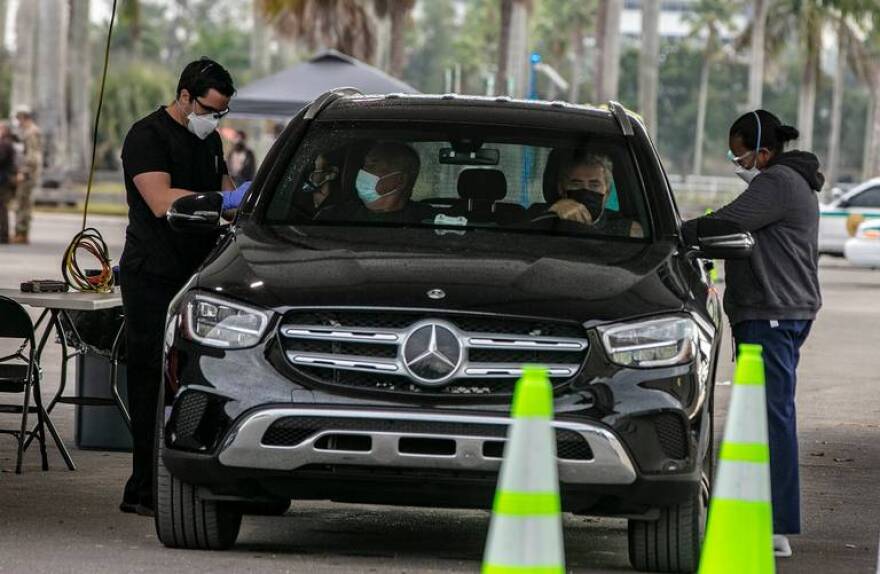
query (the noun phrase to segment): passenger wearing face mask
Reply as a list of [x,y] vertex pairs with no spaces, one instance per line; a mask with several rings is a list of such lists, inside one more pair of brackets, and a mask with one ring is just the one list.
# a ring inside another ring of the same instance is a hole
[[237,208],[246,188],[237,189],[228,174],[217,126],[220,119],[227,113],[230,97],[235,93],[232,78],[222,66],[206,58],[186,65],[180,77],[174,100],[134,124],[125,138],[122,159],[129,212],[125,244],[120,262],[122,299],[126,318],[126,346],[128,353],[128,393],[133,435],[133,465],[120,508],[123,512],[153,513],[152,486],[155,418],[159,390],[165,315],[171,300],[206,257],[216,242],[216,236],[190,235],[172,231],[165,214],[176,199],[193,193],[222,192],[224,209]]
[[762,109],[739,117],[730,129],[728,158],[734,163],[734,171],[749,185],[744,193],[712,215],[686,222],[681,230],[686,245],[697,245],[699,237],[729,234],[731,227],[751,232],[756,240],[750,259],[726,261],[724,306],[737,344],[753,343],[762,345],[765,366],[775,551],[778,556],[788,556],[792,552],[786,535],[800,533],[800,505],[795,400],[796,372],[802,346],[821,305],[821,296],[818,275],[818,237],[819,211],[817,194],[824,184],[817,157],[811,153],[785,150],[785,144],[798,137],[797,129],[782,124],[776,116]]
[[322,209],[317,215],[317,219],[329,219],[335,221],[405,223],[415,223],[431,218],[432,210],[426,205],[409,201],[420,170],[420,160],[418,154],[409,145],[393,142],[381,142],[374,145],[365,156],[364,163],[356,176],[355,188],[358,198],[347,202]]
[[640,224],[607,207],[611,194],[611,184],[613,177],[613,168],[611,162],[606,156],[581,150],[572,150],[561,162],[557,187],[557,191],[560,198],[549,207],[546,214],[536,217],[535,222],[552,222],[552,218],[589,226],[595,233],[620,236],[643,237],[643,230]]

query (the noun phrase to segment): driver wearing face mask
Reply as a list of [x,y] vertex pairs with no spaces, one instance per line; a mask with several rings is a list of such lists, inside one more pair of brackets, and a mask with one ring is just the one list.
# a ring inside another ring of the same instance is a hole
[[191,235],[172,231],[165,217],[174,200],[194,193],[223,192],[223,206],[227,209],[238,207],[245,189],[237,190],[228,173],[217,128],[219,120],[228,112],[229,100],[235,91],[231,75],[219,64],[206,58],[187,64],[180,77],[174,100],[135,123],[126,136],[122,152],[122,161],[129,213],[125,244],[120,262],[122,299],[126,318],[126,347],[132,351],[128,355],[128,394],[133,436],[133,465],[120,508],[124,512],[151,514],[153,505],[152,492],[154,434],[161,369],[165,314],[171,300],[206,257],[217,241],[214,235]]
[[414,149],[405,144],[394,142],[381,142],[374,145],[365,156],[363,165],[358,172],[354,183],[357,199],[321,210],[318,214],[318,219],[332,219],[338,221],[410,222],[417,222],[431,217],[431,209],[426,205],[410,201],[411,195],[420,170],[420,159]]
[[599,233],[615,235],[628,235],[632,237],[643,237],[643,230],[639,223],[624,217],[606,207],[610,197],[613,170],[611,162],[606,156],[575,149],[563,162],[559,171],[558,188],[559,199],[549,207],[548,213],[562,220],[590,226]]

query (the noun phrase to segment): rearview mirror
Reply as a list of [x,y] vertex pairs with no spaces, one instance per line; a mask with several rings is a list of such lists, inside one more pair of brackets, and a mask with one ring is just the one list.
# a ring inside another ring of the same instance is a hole
[[172,229],[178,232],[202,234],[216,233],[220,222],[223,201],[221,193],[214,192],[186,195],[176,200],[166,214],[167,220]]
[[726,260],[745,259],[750,257],[755,244],[755,240],[751,234],[747,232],[715,236],[700,237],[698,247],[694,254],[698,257],[708,259],[719,259]]
[[488,148],[483,148],[471,151],[457,151],[452,148],[441,148],[439,158],[439,163],[449,165],[487,165],[494,166],[499,164],[500,158],[500,153],[498,149]]

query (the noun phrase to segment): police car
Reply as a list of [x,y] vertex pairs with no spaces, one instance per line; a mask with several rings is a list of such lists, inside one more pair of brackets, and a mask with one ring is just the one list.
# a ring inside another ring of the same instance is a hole
[[861,267],[880,268],[880,217],[863,223],[858,228],[854,237],[846,241],[845,246],[845,256],[848,261],[854,265]]
[[880,218],[880,178],[874,178],[855,187],[837,197],[828,204],[820,206],[819,253],[840,256],[844,256],[844,250],[847,240],[854,236],[859,224],[867,219]]

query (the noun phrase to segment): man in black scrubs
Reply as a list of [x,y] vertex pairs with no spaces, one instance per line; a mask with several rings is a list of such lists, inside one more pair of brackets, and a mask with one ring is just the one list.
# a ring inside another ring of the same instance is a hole
[[235,91],[230,74],[216,62],[204,58],[186,65],[180,77],[174,102],[159,108],[133,125],[124,142],[122,156],[129,214],[126,240],[120,264],[122,296],[126,320],[127,371],[129,406],[131,412],[134,449],[132,474],[126,485],[120,510],[152,516],[153,456],[158,393],[161,382],[162,350],[166,312],[172,299],[205,258],[216,242],[217,236],[191,235],[173,232],[166,219],[166,213],[174,201],[191,193],[224,191],[224,210],[237,207],[245,191],[236,189],[228,174],[220,138],[215,129],[220,118],[228,112],[228,103]]

